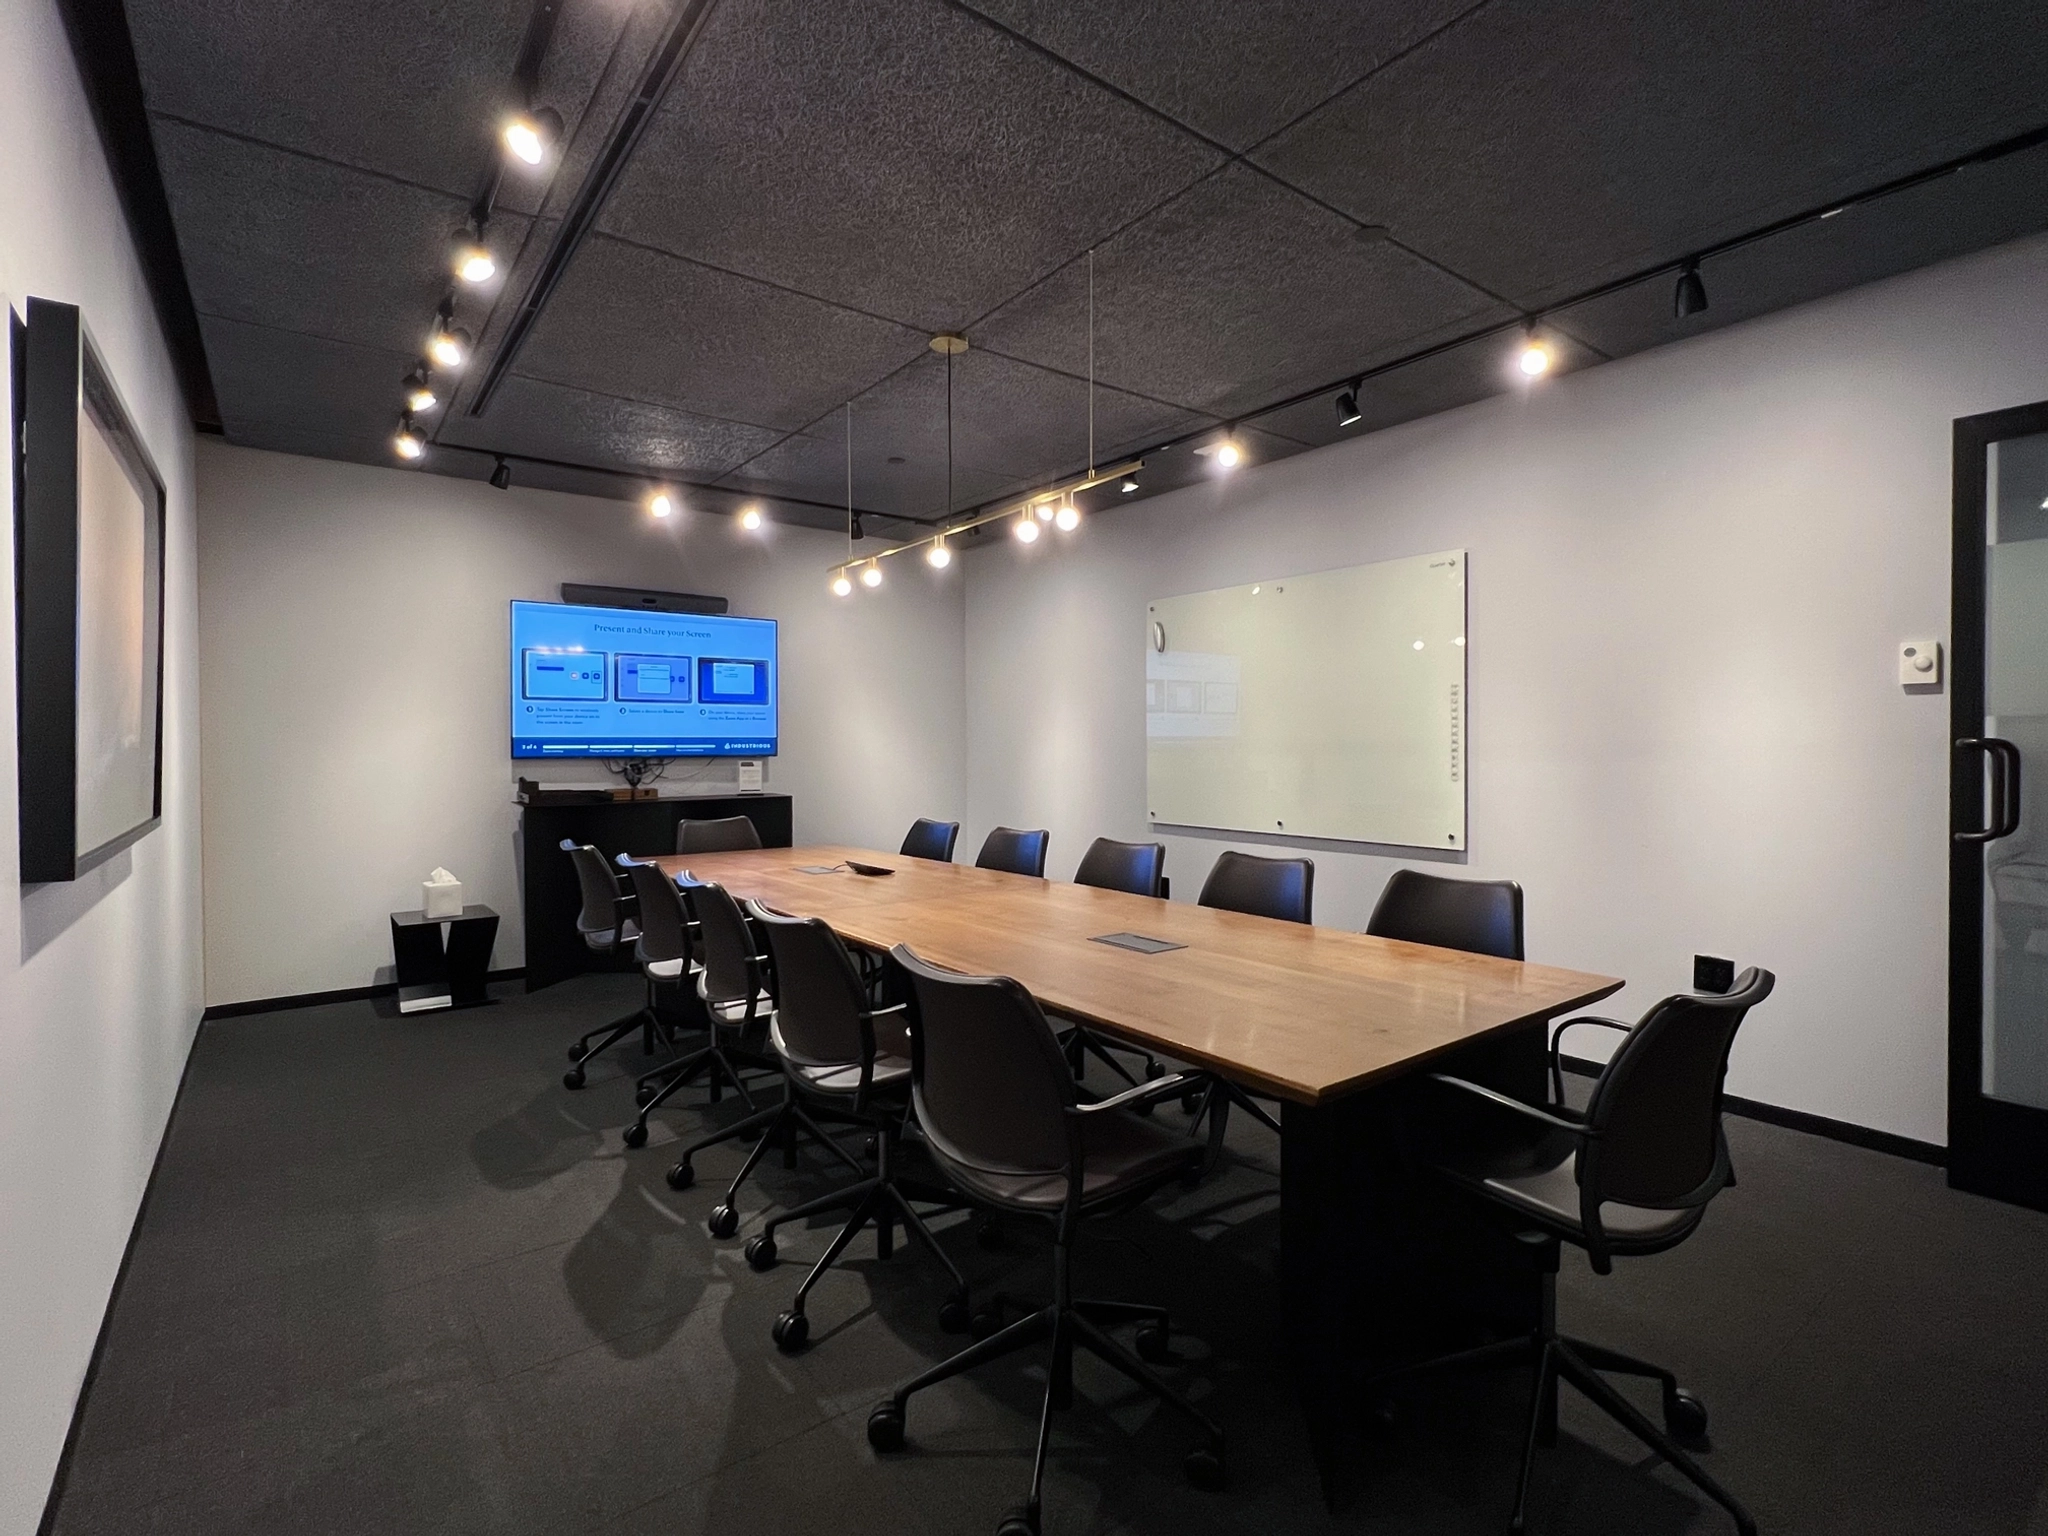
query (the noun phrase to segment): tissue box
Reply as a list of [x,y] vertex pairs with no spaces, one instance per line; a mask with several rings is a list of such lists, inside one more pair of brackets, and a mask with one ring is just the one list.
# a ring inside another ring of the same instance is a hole
[[422,883],[422,912],[428,920],[461,917],[464,908],[463,887],[459,880],[449,879],[444,881],[430,880]]

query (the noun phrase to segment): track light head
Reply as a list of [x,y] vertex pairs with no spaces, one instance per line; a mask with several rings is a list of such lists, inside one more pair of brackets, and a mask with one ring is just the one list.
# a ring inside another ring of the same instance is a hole
[[852,540],[864,540],[866,535],[859,513],[851,513],[850,520],[849,535]]
[[837,572],[831,585],[831,589],[835,596],[844,598],[851,595],[854,587],[843,569]]
[[1553,365],[1554,359],[1550,346],[1537,335],[1533,324],[1525,330],[1522,346],[1517,355],[1517,367],[1524,377],[1532,380],[1546,374]]
[[1707,310],[1709,306],[1697,259],[1691,259],[1684,264],[1674,292],[1674,317],[1682,321]]
[[928,564],[935,569],[943,569],[950,565],[952,558],[951,551],[945,540],[944,535],[939,535],[933,542],[925,557]]
[[1346,427],[1355,424],[1362,419],[1357,400],[1358,385],[1354,383],[1338,393],[1335,406],[1339,427]]
[[496,459],[495,467],[489,479],[489,483],[493,488],[501,490],[508,489],[511,483],[511,472],[507,460],[501,456]]
[[860,577],[861,583],[870,589],[879,588],[883,582],[883,574],[876,560],[871,559],[865,564]]
[[450,265],[456,276],[465,283],[476,285],[489,282],[497,273],[495,258],[483,241],[481,224],[466,224],[450,236]]
[[1070,497],[1058,510],[1054,519],[1055,526],[1062,532],[1071,532],[1080,525],[1081,513]]
[[393,448],[400,458],[409,461],[417,461],[423,457],[425,450],[425,440],[413,425],[410,411],[401,416],[398,430],[393,439]]
[[1244,460],[1243,449],[1233,437],[1226,437],[1214,447],[1213,456],[1215,463],[1221,468],[1227,470],[1237,468]]
[[428,354],[434,365],[444,369],[453,370],[462,368],[469,358],[472,340],[467,330],[448,326],[445,319],[429,341]]
[[1039,537],[1040,527],[1038,520],[1028,512],[1018,518],[1013,527],[1014,536],[1021,542],[1028,544],[1033,542]]
[[666,519],[672,516],[675,509],[673,498],[665,491],[658,490],[651,494],[646,503],[647,510],[652,517],[659,519]]
[[748,532],[758,531],[763,525],[763,516],[758,506],[750,504],[741,511],[738,521],[741,528]]
[[1132,477],[1126,477],[1119,486],[1120,493],[1129,494],[1137,491],[1140,487],[1138,481]]
[[564,124],[559,113],[551,107],[543,107],[535,111],[516,114],[507,120],[502,131],[502,139],[507,149],[516,160],[529,167],[538,167],[560,139]]
[[417,366],[401,380],[405,391],[405,402],[408,413],[424,413],[432,410],[438,403],[425,366]]

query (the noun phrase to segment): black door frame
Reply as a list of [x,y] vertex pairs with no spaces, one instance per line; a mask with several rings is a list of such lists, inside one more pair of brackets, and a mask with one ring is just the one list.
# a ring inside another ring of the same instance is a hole
[[1958,841],[1956,835],[1984,827],[1984,760],[1955,744],[1981,736],[1984,725],[1986,650],[1986,449],[1995,441],[2048,433],[2048,401],[1954,420],[1950,772],[1951,776],[1948,1180],[1954,1187],[2048,1211],[2048,1110],[1991,1099],[1982,1093],[1983,888],[1987,842]]

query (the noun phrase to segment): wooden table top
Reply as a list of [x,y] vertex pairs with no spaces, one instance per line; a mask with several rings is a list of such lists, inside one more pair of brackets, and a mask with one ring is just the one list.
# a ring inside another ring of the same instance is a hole
[[[1584,1006],[1621,988],[1618,979],[1091,888],[835,845],[654,858],[671,876],[682,871],[788,914],[822,917],[851,942],[883,950],[902,942],[927,961],[968,973],[1013,976],[1048,1008],[1294,1102],[1314,1104],[1404,1072],[1478,1037]],[[1150,955],[1090,941],[1097,936],[1126,931],[1187,946]],[[803,873],[800,867],[834,865],[848,859],[889,867],[889,877]]]

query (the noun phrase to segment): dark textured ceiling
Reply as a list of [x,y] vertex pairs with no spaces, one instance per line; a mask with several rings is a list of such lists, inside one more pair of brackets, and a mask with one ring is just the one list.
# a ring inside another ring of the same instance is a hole
[[[788,519],[832,525],[845,498],[849,414],[855,498],[864,510],[927,521],[1074,473],[1089,461],[1089,251],[1093,254],[1096,461],[1235,424],[1258,459],[1469,402],[1506,387],[1506,336],[1470,337],[1539,312],[1569,366],[1590,365],[2048,226],[2048,147],[2033,147],[1707,259],[1708,312],[1674,321],[1669,274],[1575,303],[1593,290],[2042,127],[2048,120],[2048,10],[2036,0],[1693,0],[886,0],[714,0],[651,122],[483,410],[472,409],[514,315],[671,21],[670,0],[562,0],[537,99],[563,112],[569,142],[549,177],[506,175],[489,232],[507,271],[493,290],[457,300],[480,352],[431,426],[429,469],[481,479],[507,453],[521,482],[621,496],[662,475],[714,511],[760,495]],[[446,288],[445,241],[483,185],[534,0],[126,0],[148,116],[227,437],[248,445],[387,464],[400,391]],[[1340,430],[1327,395],[1268,407],[1361,373],[1361,424]],[[936,330],[965,331],[973,349],[954,360],[949,501],[945,362],[926,343]],[[1150,458],[1148,492],[1201,472],[1185,445]]]

